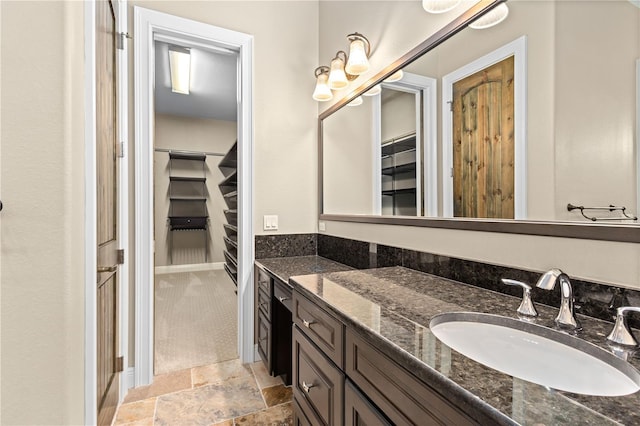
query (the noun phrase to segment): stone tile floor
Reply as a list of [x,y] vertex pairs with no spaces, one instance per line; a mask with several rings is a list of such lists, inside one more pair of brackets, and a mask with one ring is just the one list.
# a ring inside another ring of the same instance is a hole
[[116,414],[113,426],[199,425],[206,426],[262,425],[270,426],[293,425],[292,392],[290,387],[285,387],[281,379],[270,377],[261,362],[243,366],[238,359],[215,364],[187,369],[156,376],[152,385],[130,390]]

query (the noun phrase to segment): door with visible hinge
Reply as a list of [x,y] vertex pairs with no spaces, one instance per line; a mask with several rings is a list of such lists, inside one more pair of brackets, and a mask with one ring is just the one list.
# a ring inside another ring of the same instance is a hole
[[97,413],[98,425],[111,425],[119,399],[119,373],[122,369],[118,346],[119,292],[118,288],[119,282],[118,265],[122,262],[118,239],[118,171],[117,66],[116,55],[117,43],[116,17],[112,1],[96,1],[96,128],[97,224],[97,307]]

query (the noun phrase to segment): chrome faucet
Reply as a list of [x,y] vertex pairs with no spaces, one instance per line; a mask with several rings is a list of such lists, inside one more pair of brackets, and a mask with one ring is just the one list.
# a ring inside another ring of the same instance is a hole
[[536,285],[539,288],[547,290],[553,290],[558,282],[560,283],[561,297],[560,310],[555,320],[556,325],[560,328],[577,332],[582,329],[579,321],[575,318],[574,309],[574,297],[569,277],[559,269],[552,269],[541,276]]
[[626,320],[626,314],[630,312],[640,312],[640,307],[634,307],[626,306],[617,308],[616,321],[613,329],[607,337],[607,340],[620,345],[632,347],[638,347],[638,343],[628,327]]

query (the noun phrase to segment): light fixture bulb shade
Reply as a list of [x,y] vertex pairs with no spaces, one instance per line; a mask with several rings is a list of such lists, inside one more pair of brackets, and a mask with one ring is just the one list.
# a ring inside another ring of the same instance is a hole
[[509,13],[509,9],[506,3],[502,3],[497,6],[470,24],[468,26],[474,29],[484,29],[492,27],[500,23],[506,19]]
[[334,97],[327,83],[328,79],[328,75],[325,71],[317,76],[317,80],[316,84],[315,89],[312,96],[314,100],[322,102],[331,100]]
[[355,39],[351,41],[350,47],[350,51],[347,63],[345,69],[346,72],[352,75],[359,75],[364,73],[369,70],[370,65],[367,57],[365,45],[363,40],[359,39]]
[[190,92],[190,70],[191,56],[189,52],[169,50],[169,56],[171,79],[172,93],[189,94]]
[[386,79],[384,81],[388,83],[390,83],[398,81],[402,79],[404,75],[403,71],[401,70],[399,70],[397,71]]
[[331,61],[330,71],[328,81],[329,88],[333,90],[339,90],[344,88],[348,86],[348,80],[344,68],[344,62],[341,58],[337,57]]
[[422,3],[423,9],[428,12],[434,14],[438,14],[447,12],[453,9],[458,6],[461,2],[461,0],[423,0]]
[[367,91],[368,92],[363,93],[364,96],[374,96],[379,94],[380,93],[381,93],[382,88],[380,84],[377,84]]
[[347,106],[358,106],[362,104],[363,102],[363,98],[360,96],[357,97],[347,104]]

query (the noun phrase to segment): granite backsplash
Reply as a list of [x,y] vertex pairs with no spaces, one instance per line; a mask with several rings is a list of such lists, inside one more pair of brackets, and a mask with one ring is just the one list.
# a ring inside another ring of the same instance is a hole
[[[367,269],[394,266],[400,266],[458,281],[501,293],[519,297],[523,290],[502,284],[500,278],[510,278],[532,284],[532,296],[535,303],[558,307],[561,299],[559,287],[552,291],[541,290],[534,286],[543,271],[533,271],[513,268],[395,247],[321,234],[282,234],[255,236],[256,259],[317,255],[357,269]],[[616,308],[622,306],[640,306],[640,291],[585,281],[571,278],[575,300],[575,312],[608,321],[613,321]],[[640,329],[640,320],[630,316],[629,323],[635,329]]]

